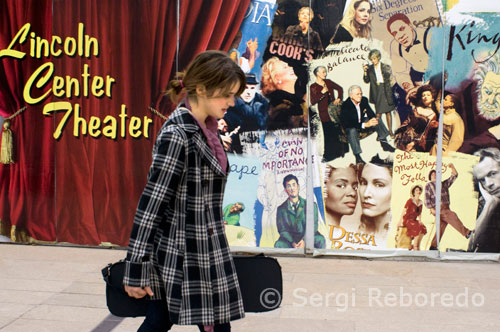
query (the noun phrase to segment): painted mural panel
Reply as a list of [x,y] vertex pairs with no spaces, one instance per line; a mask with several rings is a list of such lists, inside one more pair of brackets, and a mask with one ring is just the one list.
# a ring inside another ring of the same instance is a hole
[[[326,244],[323,201],[321,191],[320,171],[313,172],[312,179],[307,176],[308,154],[313,168],[320,169],[317,154],[307,150],[308,126],[314,133],[319,129],[309,122],[312,118],[308,106],[308,63],[321,56],[325,46],[334,33],[335,27],[340,19],[345,1],[288,1],[252,1],[241,31],[242,36],[238,46],[233,46],[241,52],[255,54],[255,65],[247,73],[247,88],[241,97],[220,122],[220,128],[224,133],[222,139],[228,152],[231,165],[236,171],[231,174],[226,199],[228,205],[240,202],[239,206],[246,206],[240,212],[242,230],[231,226],[226,228],[230,243],[234,246],[256,246],[262,248],[300,249],[302,253],[306,245],[306,225],[311,225],[315,247],[324,248]],[[249,242],[239,241],[243,234],[250,233],[255,239]],[[307,188],[312,185],[314,195],[307,197]],[[242,183],[244,177],[253,179],[247,186]],[[256,46],[257,52],[246,52]],[[240,65],[245,70],[245,60]],[[308,206],[308,199],[314,201]],[[311,151],[317,151],[315,145]],[[256,191],[250,190],[258,186]]]

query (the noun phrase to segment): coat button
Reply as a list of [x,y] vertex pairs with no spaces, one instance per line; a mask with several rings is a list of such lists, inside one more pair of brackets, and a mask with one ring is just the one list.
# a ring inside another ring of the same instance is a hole
[[213,235],[213,229],[212,228],[208,228],[208,233],[209,235]]

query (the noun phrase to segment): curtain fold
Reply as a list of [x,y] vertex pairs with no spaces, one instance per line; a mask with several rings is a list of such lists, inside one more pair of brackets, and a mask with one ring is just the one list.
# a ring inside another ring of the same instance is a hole
[[[8,117],[24,106],[28,106],[26,110],[12,119],[10,123],[14,136],[14,156],[15,164],[0,165],[0,216],[3,235],[10,235],[11,226],[15,226],[17,231],[14,235],[22,240],[26,240],[25,235],[46,241],[55,241],[54,192],[55,173],[54,168],[54,144],[51,138],[52,122],[42,115],[43,103],[32,105],[26,105],[22,93],[27,80],[38,67],[49,60],[45,58],[39,59],[30,56],[29,34],[27,40],[22,44],[16,43],[13,49],[27,53],[23,59],[4,57],[0,58],[0,116]],[[0,50],[6,49],[20,29],[27,23],[31,24],[30,31],[40,38],[49,39],[52,32],[52,2],[48,0],[27,0],[23,1],[0,1]]]
[[[138,199],[144,187],[151,158],[152,145],[163,120],[149,111],[149,105],[158,108],[161,113],[168,113],[168,104],[163,96],[168,82],[175,74],[176,34],[176,1],[151,0],[147,1],[128,0],[118,1],[89,0],[83,1],[70,1],[56,0],[54,4],[54,34],[62,36],[77,36],[79,22],[85,24],[85,33],[98,39],[100,49],[99,56],[88,59],[64,57],[55,60],[56,75],[80,76],[85,65],[89,65],[90,77],[111,75],[115,80],[112,89],[112,97],[67,98],[73,106],[80,105],[80,116],[87,120],[93,116],[102,120],[110,114],[121,124],[122,105],[126,105],[127,126],[133,116],[142,120],[149,117],[153,121],[148,132],[149,137],[134,138],[127,134],[114,140],[103,137],[93,138],[88,135],[73,136],[73,121],[68,124],[62,136],[56,143],[56,164],[57,174],[56,199],[57,241],[96,245],[109,243],[121,245],[127,245]],[[181,40],[180,57],[187,61],[210,45],[219,49],[227,34],[236,34],[249,2],[218,1],[214,2],[182,0],[181,5],[198,10],[199,17],[185,11],[184,16],[190,15],[188,26],[191,33],[187,35],[180,31]],[[64,113],[59,113],[54,117],[56,125],[62,118]],[[239,21],[231,24],[222,22],[236,20],[235,13],[240,13]],[[203,19],[206,12],[216,15],[208,19]],[[189,41],[190,37],[196,40],[196,47]],[[205,32],[199,36],[199,30]]]
[[181,1],[179,24],[180,37],[179,58],[179,68],[185,68],[196,54],[208,49],[215,49],[228,51],[231,44],[239,29],[249,5],[250,0],[235,1],[215,0],[211,1]]

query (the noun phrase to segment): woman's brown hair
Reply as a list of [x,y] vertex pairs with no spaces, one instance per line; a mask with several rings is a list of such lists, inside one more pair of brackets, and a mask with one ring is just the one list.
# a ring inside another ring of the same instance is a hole
[[176,79],[171,80],[168,84],[166,94],[169,96],[173,103],[177,104],[186,96],[192,99],[196,100],[196,87],[202,85],[205,89],[208,97],[212,97],[216,90],[220,90],[220,96],[228,93],[238,81],[240,85],[236,95],[238,96],[244,91],[246,84],[246,79],[244,73],[237,63],[230,59],[226,53],[219,51],[210,50],[197,55],[183,72],[177,73]]

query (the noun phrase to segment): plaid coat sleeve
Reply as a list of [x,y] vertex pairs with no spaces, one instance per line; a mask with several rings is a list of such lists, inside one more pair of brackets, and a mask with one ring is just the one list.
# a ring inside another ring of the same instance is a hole
[[152,269],[151,259],[156,231],[170,200],[176,193],[184,171],[186,159],[186,149],[185,145],[186,139],[175,127],[164,127],[158,137],[153,150],[153,160],[149,171],[147,183],[138,204],[127,253],[124,285],[139,287],[150,286],[150,273]]

